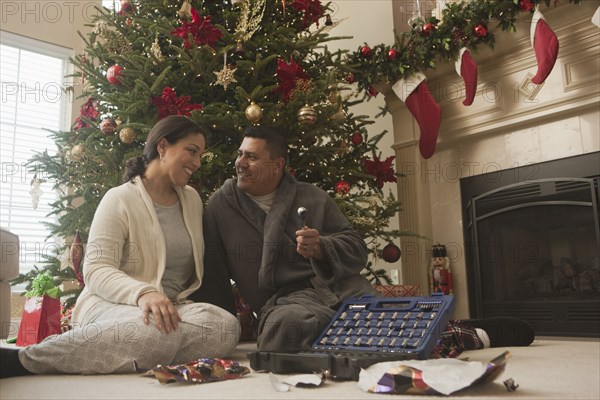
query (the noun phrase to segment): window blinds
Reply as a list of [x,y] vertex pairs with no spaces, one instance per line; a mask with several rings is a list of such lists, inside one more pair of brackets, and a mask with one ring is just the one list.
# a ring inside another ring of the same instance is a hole
[[[27,165],[34,153],[46,150],[51,154],[56,153],[56,146],[50,137],[51,131],[69,129],[68,107],[71,99],[62,91],[68,66],[68,58],[64,48],[53,49],[48,44],[25,39],[20,40],[11,35],[7,41],[7,34],[3,31],[0,43],[0,74],[1,88],[0,119],[0,148],[1,170],[0,191],[0,225],[19,236],[20,244],[20,272],[25,273],[36,265],[41,267],[44,261],[42,255],[54,255],[60,244],[56,239],[48,238],[49,233],[41,221],[56,222],[56,216],[46,216],[51,210],[49,204],[57,199],[56,193],[52,190],[53,182],[48,181],[40,184],[41,194],[36,208],[34,208],[32,190],[36,186],[31,184],[35,174]],[[43,166],[36,166],[38,179],[46,179]]]

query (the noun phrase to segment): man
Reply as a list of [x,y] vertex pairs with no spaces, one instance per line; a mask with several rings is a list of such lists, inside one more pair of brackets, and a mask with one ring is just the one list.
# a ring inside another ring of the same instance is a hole
[[[254,126],[246,129],[236,160],[237,177],[229,180],[211,198],[207,206],[204,221],[204,233],[206,249],[205,273],[202,288],[193,298],[198,301],[209,301],[234,312],[229,277],[235,281],[243,297],[258,314],[259,323],[257,343],[259,350],[299,350],[308,348],[333,317],[340,304],[349,297],[376,293],[368,281],[360,273],[367,262],[367,248],[364,241],[353,228],[328,194],[314,185],[298,181],[286,171],[287,145],[285,138],[273,129],[265,126]],[[305,227],[296,213],[301,206],[308,210]]]
[[[196,301],[212,303],[236,313],[229,279],[235,280],[242,296],[259,316],[257,344],[260,351],[294,351],[308,349],[331,320],[344,300],[350,297],[377,293],[360,273],[367,261],[367,248],[365,242],[352,227],[328,194],[314,185],[298,181],[286,171],[287,145],[285,138],[273,129],[265,126],[252,126],[245,131],[235,164],[237,177],[230,179],[211,197],[204,213],[205,269],[201,288],[190,298]],[[457,357],[462,351],[489,347],[522,346],[530,344],[534,338],[534,330],[526,322],[515,318],[493,318],[481,320],[450,321],[431,357]],[[308,209],[305,227],[297,213],[299,207]]]

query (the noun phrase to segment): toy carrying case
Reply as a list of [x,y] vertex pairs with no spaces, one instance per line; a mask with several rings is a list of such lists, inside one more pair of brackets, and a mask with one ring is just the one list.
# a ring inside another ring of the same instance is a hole
[[327,371],[333,378],[344,380],[357,380],[361,369],[380,362],[413,359],[427,359],[448,323],[454,307],[454,297],[440,293],[435,293],[428,297],[409,297],[387,298],[368,296],[347,299],[309,350],[295,353],[273,352],[253,352],[248,354],[251,368],[258,371],[270,371],[276,373],[303,373]]

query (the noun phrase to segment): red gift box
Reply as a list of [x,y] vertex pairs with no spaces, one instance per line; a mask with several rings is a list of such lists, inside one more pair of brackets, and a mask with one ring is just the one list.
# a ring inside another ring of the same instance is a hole
[[411,297],[420,296],[420,287],[417,285],[375,285],[373,286],[382,297],[388,297],[392,298],[397,297]]
[[23,311],[16,344],[18,346],[26,346],[40,342],[50,335],[61,333],[61,318],[60,313],[61,307],[60,300],[46,295],[30,297],[26,300]]

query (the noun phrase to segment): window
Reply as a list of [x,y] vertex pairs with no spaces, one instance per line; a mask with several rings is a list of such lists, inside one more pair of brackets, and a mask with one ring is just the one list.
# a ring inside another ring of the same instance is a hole
[[[33,203],[35,185],[31,183],[36,176],[27,165],[34,153],[46,150],[51,154],[56,152],[56,146],[50,137],[51,131],[68,130],[70,125],[70,97],[63,91],[65,77],[68,71],[70,51],[64,48],[33,40],[3,31],[0,37],[0,79],[1,83],[0,124],[0,156],[1,160],[0,201],[0,225],[18,235],[20,243],[20,272],[27,272],[35,265],[42,266],[44,260],[42,254],[53,255],[59,245],[56,240],[47,238],[49,232],[39,221],[56,222],[56,217],[46,217],[51,210],[49,204],[57,199],[57,195],[52,189],[52,182],[45,182],[40,185],[40,196],[36,208]],[[43,166],[38,166],[37,178],[44,180]]]

